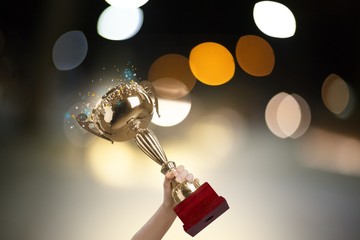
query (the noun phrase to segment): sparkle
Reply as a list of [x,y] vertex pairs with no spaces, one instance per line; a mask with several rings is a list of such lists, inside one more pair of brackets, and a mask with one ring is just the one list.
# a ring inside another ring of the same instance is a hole
[[[76,93],[81,101],[65,114],[64,118],[65,122],[69,121],[67,124],[68,129],[76,128],[77,125],[73,123],[77,116],[82,113],[91,118],[93,110],[96,105],[102,98],[105,94],[115,88],[118,90],[113,93],[116,94],[127,94],[131,95],[133,91],[137,89],[137,84],[139,81],[138,74],[136,73],[137,69],[134,64],[129,60],[125,65],[121,66],[115,64],[109,67],[103,66],[100,69],[99,76],[90,79],[86,87]],[[131,84],[128,88],[124,87],[125,84],[130,82]]]
[[65,115],[65,119],[70,119],[71,115],[69,112],[66,112]]

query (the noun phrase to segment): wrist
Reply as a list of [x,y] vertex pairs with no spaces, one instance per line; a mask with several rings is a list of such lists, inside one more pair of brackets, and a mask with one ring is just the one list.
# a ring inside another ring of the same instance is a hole
[[163,213],[171,219],[175,219],[176,218],[176,214],[174,210],[174,206],[173,204],[165,203],[165,202],[161,204],[160,208]]
[[170,210],[172,211],[174,207],[174,202],[166,201],[164,201],[161,205],[161,207],[165,209]]

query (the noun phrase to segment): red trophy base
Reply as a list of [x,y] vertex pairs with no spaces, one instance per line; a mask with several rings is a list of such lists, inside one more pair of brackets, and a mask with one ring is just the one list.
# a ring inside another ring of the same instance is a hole
[[225,199],[217,194],[207,182],[205,182],[194,192],[175,207],[174,210],[177,215],[183,223],[183,228],[189,235],[194,236],[222,214],[229,209],[229,207]]

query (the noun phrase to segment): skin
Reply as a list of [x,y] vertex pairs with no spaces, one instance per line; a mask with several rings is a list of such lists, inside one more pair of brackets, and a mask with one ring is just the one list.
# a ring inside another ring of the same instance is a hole
[[166,233],[169,229],[177,217],[173,209],[175,207],[175,203],[172,198],[171,193],[171,181],[174,177],[176,181],[180,183],[186,180],[189,181],[198,181],[198,179],[194,179],[193,175],[186,170],[184,166],[180,166],[165,174],[163,185],[163,192],[164,190],[163,202],[152,216],[132,238],[131,240],[161,240]]

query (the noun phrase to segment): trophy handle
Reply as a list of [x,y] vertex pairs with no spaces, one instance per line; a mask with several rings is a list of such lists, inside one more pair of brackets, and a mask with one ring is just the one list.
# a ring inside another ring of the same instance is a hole
[[154,106],[156,110],[158,116],[160,117],[158,105],[158,100],[155,88],[154,87],[151,83],[152,82],[148,81],[144,80],[145,81],[142,81],[138,84],[141,85],[143,87],[146,93],[144,94],[149,95],[154,99]]
[[[97,136],[109,141],[113,143],[113,141],[102,134],[98,128],[97,130],[99,131],[95,131],[94,128],[96,128],[94,123],[90,120],[89,120],[87,115],[83,113],[80,113],[76,118],[77,121],[80,126],[89,132]],[[90,124],[93,124],[94,126],[95,127],[90,127]]]

